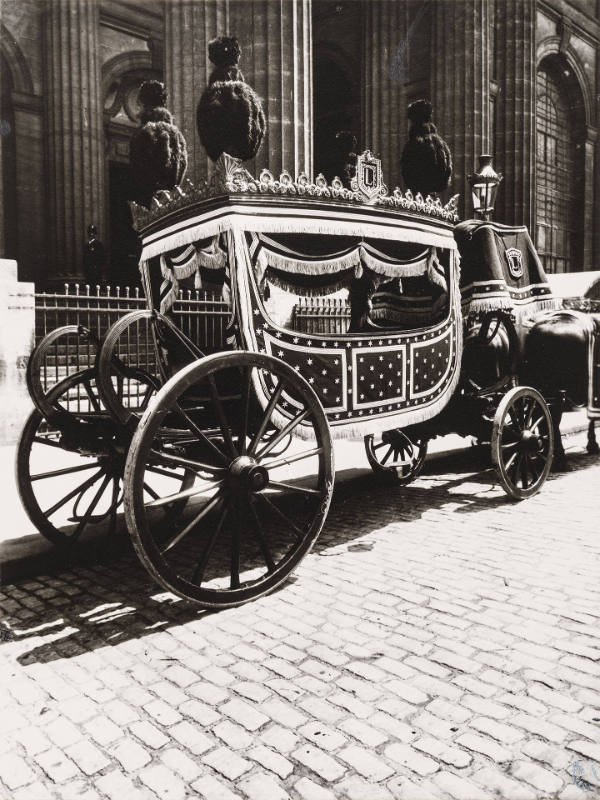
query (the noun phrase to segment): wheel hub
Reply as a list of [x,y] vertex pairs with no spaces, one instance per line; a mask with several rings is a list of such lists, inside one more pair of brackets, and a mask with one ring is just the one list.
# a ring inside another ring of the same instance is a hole
[[229,470],[229,481],[232,488],[241,491],[256,493],[265,489],[268,485],[269,481],[269,477],[267,469],[257,463],[254,459],[249,456],[240,456],[231,463]]
[[530,430],[524,430],[521,435],[520,444],[522,451],[528,453],[535,452],[539,447],[539,440],[537,435]]

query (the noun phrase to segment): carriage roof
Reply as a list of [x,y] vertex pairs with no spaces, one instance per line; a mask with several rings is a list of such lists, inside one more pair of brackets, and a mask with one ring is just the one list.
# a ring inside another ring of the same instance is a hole
[[330,185],[321,174],[312,183],[305,174],[295,180],[286,171],[277,179],[267,170],[263,170],[257,180],[236,163],[221,161],[211,182],[194,185],[189,181],[169,192],[162,192],[155,196],[151,210],[132,204],[134,224],[142,239],[142,262],[176,248],[230,230],[239,230],[266,233],[308,233],[393,240],[449,249],[456,249],[452,228],[457,218],[455,197],[444,206],[441,201],[397,189],[389,194],[383,184],[375,196],[369,197],[358,188],[346,189],[337,177]]

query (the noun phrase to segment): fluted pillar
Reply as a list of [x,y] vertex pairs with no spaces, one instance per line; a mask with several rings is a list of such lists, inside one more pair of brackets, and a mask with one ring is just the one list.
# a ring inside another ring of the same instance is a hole
[[99,24],[99,4],[86,0],[61,0],[49,5],[45,25],[45,82],[49,207],[49,241],[54,275],[61,277],[75,277],[83,275],[82,256],[87,226],[92,223],[98,225],[101,237],[105,213],[104,170],[104,144],[102,123]]
[[262,100],[267,122],[267,130],[262,147],[250,168],[258,171],[265,166],[278,175],[284,168],[294,175],[302,171],[312,174],[313,91],[312,86],[312,33],[311,0],[229,0],[230,14],[230,32],[238,37],[243,51],[241,67],[247,81],[255,90]]
[[489,128],[489,15],[488,0],[471,0],[456,2],[437,0],[434,9],[432,45],[432,102],[434,109],[434,121],[441,136],[447,141],[452,153],[454,168],[449,194],[460,193],[459,212],[461,217],[473,216],[468,176],[477,167],[477,155],[489,152],[490,141]]
[[208,59],[208,43],[212,38],[229,33],[229,0],[169,0],[165,5],[165,80],[168,96],[167,105],[173,114],[175,123],[181,130],[186,140],[188,152],[188,168],[186,176],[195,182],[212,174],[213,166],[200,142],[196,129],[196,107],[200,96],[208,84],[208,79],[214,67]]
[[533,205],[535,165],[535,89],[536,67],[535,36],[535,0],[504,0],[498,19],[497,39],[499,43],[496,70],[498,85],[496,120],[496,169],[505,175],[499,191],[495,217],[499,222],[509,224],[524,224],[534,231],[534,209]]
[[407,138],[406,111],[407,102],[405,88],[408,77],[405,73],[408,44],[406,17],[406,3],[382,1],[364,3],[363,61],[361,149],[369,149],[381,159],[384,179],[390,190],[400,184],[400,160],[403,146]]

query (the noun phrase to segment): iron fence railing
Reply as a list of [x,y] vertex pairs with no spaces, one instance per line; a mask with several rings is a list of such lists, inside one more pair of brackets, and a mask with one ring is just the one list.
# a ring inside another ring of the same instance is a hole
[[347,332],[350,324],[350,306],[347,300],[343,298],[317,298],[313,301],[306,298],[299,298],[294,308],[293,321],[293,326],[295,330],[311,333],[324,334],[342,334]]
[[[35,332],[36,344],[49,333],[63,326],[83,326],[92,332],[98,339],[102,339],[110,328],[119,318],[132,311],[146,308],[146,300],[139,288],[94,287],[66,284],[62,292],[40,292],[35,294]],[[227,324],[230,314],[229,304],[220,296],[207,290],[180,290],[173,307],[173,318],[180,328],[203,352],[210,353],[225,349]],[[94,365],[95,348],[75,335],[59,338],[48,350],[41,367],[41,379],[45,392],[67,375]],[[157,374],[156,354],[151,330],[147,320],[140,320],[128,327],[115,344],[114,352],[123,362],[153,375]]]

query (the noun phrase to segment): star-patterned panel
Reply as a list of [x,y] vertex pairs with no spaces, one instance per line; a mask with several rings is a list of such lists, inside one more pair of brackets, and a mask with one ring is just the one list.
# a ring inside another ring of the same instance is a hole
[[443,383],[450,368],[450,361],[452,350],[451,337],[446,333],[421,344],[416,344],[411,347],[411,371],[410,392],[411,398],[431,396],[438,386]]

